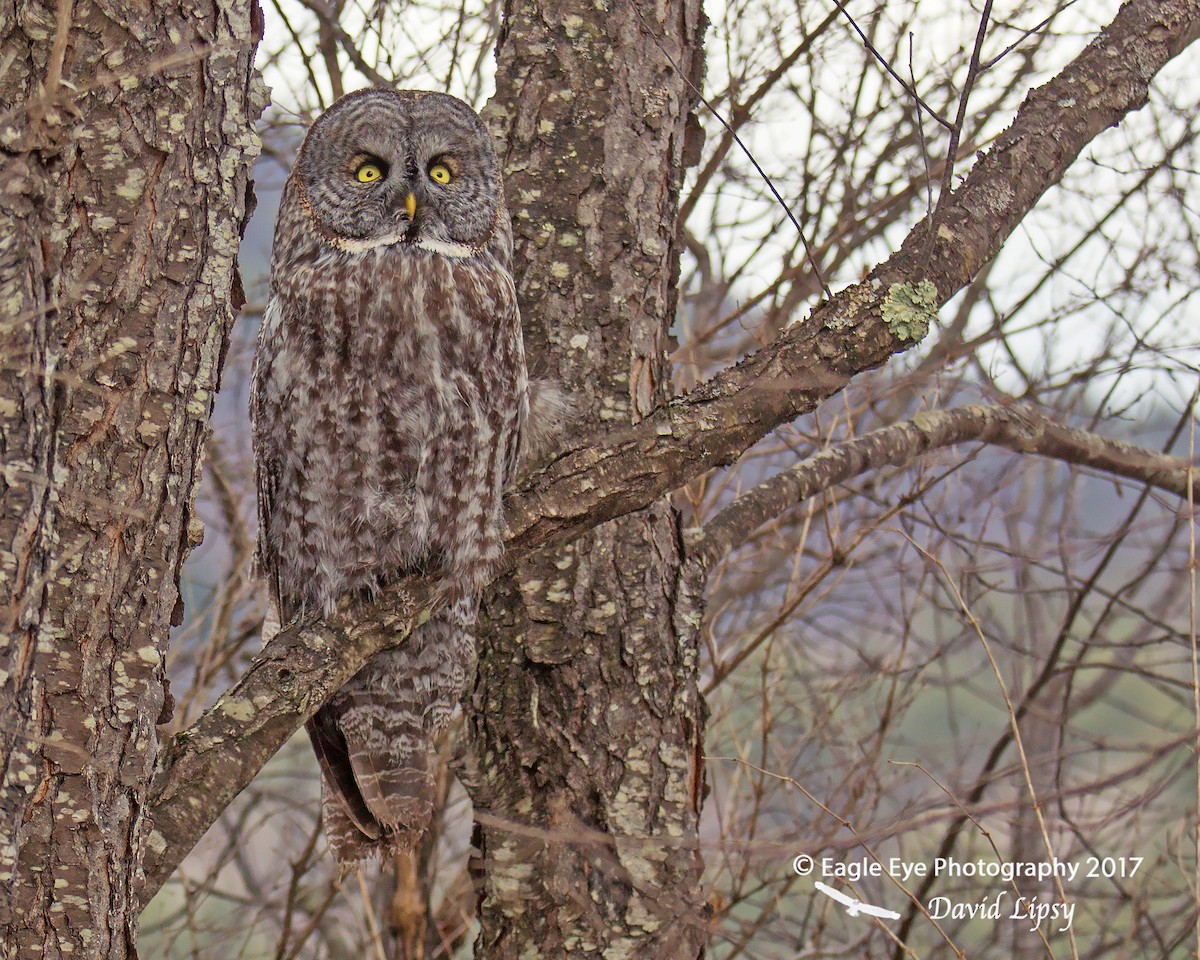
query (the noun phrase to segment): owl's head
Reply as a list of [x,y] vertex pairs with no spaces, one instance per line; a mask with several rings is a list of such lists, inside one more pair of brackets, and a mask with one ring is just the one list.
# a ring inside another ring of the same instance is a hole
[[459,257],[487,245],[504,213],[499,166],[489,133],[477,114],[462,100],[437,92],[368,89],[344,96],[317,119],[306,136],[291,176],[323,240],[342,250],[360,251],[394,243],[411,243],[421,248]]

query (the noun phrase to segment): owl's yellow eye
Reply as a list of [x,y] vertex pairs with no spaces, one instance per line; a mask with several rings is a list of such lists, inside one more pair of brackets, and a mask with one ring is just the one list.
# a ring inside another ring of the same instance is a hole
[[436,163],[430,167],[428,173],[431,179],[440,184],[444,185],[450,183],[453,177],[450,169],[445,163]]
[[382,178],[384,174],[382,167],[378,164],[368,161],[360,165],[355,172],[355,176],[358,182],[363,183],[369,183],[374,182]]

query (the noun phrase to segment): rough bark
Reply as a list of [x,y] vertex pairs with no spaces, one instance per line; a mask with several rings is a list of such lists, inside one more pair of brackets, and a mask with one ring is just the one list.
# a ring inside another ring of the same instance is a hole
[[163,664],[183,559],[202,534],[192,506],[229,328],[241,294],[235,271],[239,234],[247,215],[250,167],[259,147],[252,129],[266,94],[252,70],[255,35],[251,3],[222,3],[200,14],[191,5],[24,3],[0,2],[0,350],[5,369],[0,384],[0,776],[0,955],[25,958],[135,957],[140,867],[150,833],[145,801],[160,746],[154,725],[169,706]]
[[[566,542],[606,521],[640,509],[709,469],[732,462],[749,444],[843,388],[854,374],[879,365],[914,342],[896,337],[882,315],[894,283],[933,280],[938,304],[949,299],[994,257],[1017,224],[1093,138],[1144,103],[1152,76],[1200,35],[1200,5],[1193,0],[1137,0],[1125,5],[1109,27],[1051,82],[1031,93],[1011,125],[939,210],[940,230],[918,223],[901,250],[865,281],[837,293],[768,347],[634,424],[597,433],[581,427],[574,447],[536,476],[509,502],[509,562],[522,560],[538,547]],[[236,700],[245,720],[218,707],[176,738],[171,764],[161,773],[158,790],[189,817],[160,816],[161,848],[148,878],[149,893],[157,889],[223,808],[327,695],[423,610],[430,596],[428,582],[406,581],[372,607],[345,606],[323,627],[296,627],[278,636],[223,701]],[[314,649],[302,683],[280,686],[277,670],[290,644]],[[1127,475],[1172,489],[1182,481],[1172,467],[1146,460],[1148,474],[1129,461]],[[1079,445],[1070,441],[1047,455],[1074,457]],[[530,203],[515,193],[511,204],[516,212]],[[389,630],[373,629],[380,617],[388,618]],[[557,176],[530,189],[545,191]]]
[[[697,837],[701,793],[703,709],[696,682],[696,650],[674,630],[682,555],[679,517],[669,501],[662,499],[633,514],[597,527],[566,547],[529,557],[494,587],[481,617],[479,678],[468,717],[470,752],[464,776],[477,810],[474,870],[480,882],[478,957],[696,957],[706,939]],[[699,0],[658,3],[560,1],[512,3],[503,28],[491,119],[504,148],[506,187],[515,225],[515,268],[531,363],[575,393],[581,423],[634,424],[667,399],[666,336],[675,312],[678,265],[676,214],[700,70],[703,21]]]

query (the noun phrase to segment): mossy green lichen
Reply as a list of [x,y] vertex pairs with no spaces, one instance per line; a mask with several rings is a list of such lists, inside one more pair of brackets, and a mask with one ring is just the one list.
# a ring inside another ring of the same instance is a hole
[[918,342],[928,334],[931,321],[935,319],[938,305],[938,294],[935,285],[928,280],[922,280],[915,284],[905,283],[892,284],[882,306],[881,314],[889,329],[898,339]]

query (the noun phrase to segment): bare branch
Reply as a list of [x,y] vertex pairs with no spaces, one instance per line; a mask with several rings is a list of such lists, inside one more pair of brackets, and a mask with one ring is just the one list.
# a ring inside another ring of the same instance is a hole
[[705,526],[703,536],[690,550],[690,559],[706,571],[752,534],[756,529],[799,502],[858,475],[889,465],[903,465],[930,451],[969,441],[989,443],[1021,453],[1034,453],[1140,481],[1186,498],[1191,470],[1188,461],[1056,424],[1030,406],[969,405],[951,410],[921,414],[910,421],[890,426],[825,449],[755,487],[724,509]]
[[403,640],[439,603],[430,581],[407,578],[370,606],[344,600],[333,617],[317,623],[294,623],[273,638],[234,687],[227,691],[194,725],[176,735],[162,755],[158,777],[152,787],[154,830],[145,862],[146,882],[140,893],[145,904],[235,796],[251,781],[258,771],[324,701],[353,676],[373,653]]
[[923,279],[935,284],[938,303],[945,303],[994,257],[1010,233],[1094,137],[1144,103],[1152,74],[1200,34],[1200,7],[1184,0],[1161,4],[1138,1],[1125,5],[1109,27],[1052,81],[1030,94],[1012,124],[949,199],[931,244],[927,218],[910,232],[900,250],[862,282],[819,304],[806,320],[792,325],[769,347],[749,357],[631,427],[567,453],[546,471],[529,497],[517,500],[509,520],[524,540],[526,532],[539,543],[557,542],[579,523],[601,522],[640,508],[713,467],[726,466],[770,430],[814,409],[821,401],[841,390],[855,374],[874,368],[913,345],[894,336],[880,316],[892,284]]

